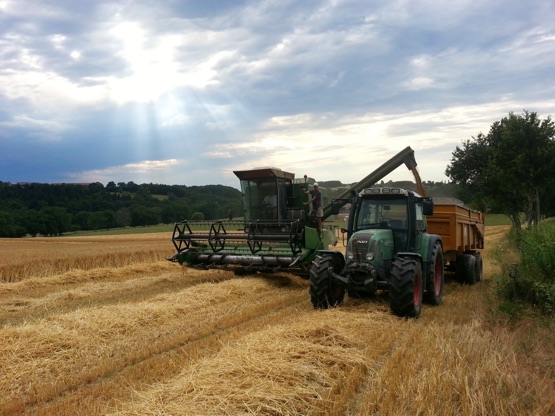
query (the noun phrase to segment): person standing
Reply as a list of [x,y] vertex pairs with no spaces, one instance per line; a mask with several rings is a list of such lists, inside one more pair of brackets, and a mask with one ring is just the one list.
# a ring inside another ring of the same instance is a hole
[[271,190],[269,194],[264,198],[263,203],[264,207],[266,210],[268,214],[268,218],[273,219],[277,219],[277,196],[275,193],[275,191]]
[[313,190],[309,191],[305,191],[305,193],[309,193],[312,198],[308,201],[304,203],[305,206],[312,203],[312,208],[315,214],[316,220],[316,225],[317,231],[319,236],[321,236],[322,226],[323,210],[321,194],[319,190],[319,185],[316,181],[313,185]]

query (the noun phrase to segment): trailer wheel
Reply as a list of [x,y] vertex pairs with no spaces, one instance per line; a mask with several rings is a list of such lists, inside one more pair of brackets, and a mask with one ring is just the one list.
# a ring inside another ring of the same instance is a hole
[[475,255],[475,265],[476,281],[479,282],[483,280],[483,259],[480,253],[477,252]]
[[314,308],[319,309],[326,309],[338,306],[343,302],[345,293],[345,287],[335,281],[331,274],[331,270],[338,274],[341,270],[341,265],[330,255],[325,254],[323,255],[317,255],[310,268],[310,292],[311,302]]
[[405,317],[419,317],[422,305],[423,292],[422,268],[419,261],[414,259],[404,258],[398,258],[393,262],[390,276],[391,280],[390,299],[390,309],[395,315]]
[[457,269],[458,276],[458,280],[462,283],[473,285],[477,282],[477,278],[476,259],[474,255],[467,253],[460,256],[460,264],[458,264],[458,271]]
[[444,259],[442,247],[440,243],[436,242],[433,247],[431,257],[431,261],[429,269],[426,276],[426,290],[424,297],[426,303],[433,305],[440,305],[442,301],[444,288]]

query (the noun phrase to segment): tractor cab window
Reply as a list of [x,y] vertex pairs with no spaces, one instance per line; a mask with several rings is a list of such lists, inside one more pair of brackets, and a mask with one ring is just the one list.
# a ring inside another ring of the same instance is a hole
[[416,224],[416,229],[420,231],[425,232],[427,231],[427,225],[426,218],[423,214],[423,209],[421,201],[420,203],[415,204]]
[[356,213],[356,230],[375,228],[405,229],[407,222],[407,211],[405,199],[383,199],[378,200],[374,199],[366,199],[362,200]]
[[391,229],[393,234],[394,246],[395,251],[402,251],[407,249],[407,226],[408,222],[407,205],[406,199],[363,199],[359,205],[355,219],[355,231],[367,229]]

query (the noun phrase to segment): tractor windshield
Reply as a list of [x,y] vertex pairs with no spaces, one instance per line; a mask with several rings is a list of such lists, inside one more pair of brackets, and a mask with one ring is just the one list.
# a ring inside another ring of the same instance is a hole
[[356,221],[355,226],[357,230],[372,228],[383,228],[402,229],[406,228],[407,220],[407,208],[406,199],[401,198],[399,199],[363,199],[360,203],[356,215]]
[[407,200],[403,198],[373,198],[371,199],[362,199],[359,203],[355,215],[354,230],[357,231],[368,229],[391,229],[393,233],[395,251],[405,250],[407,245],[407,227],[408,221],[407,204]]

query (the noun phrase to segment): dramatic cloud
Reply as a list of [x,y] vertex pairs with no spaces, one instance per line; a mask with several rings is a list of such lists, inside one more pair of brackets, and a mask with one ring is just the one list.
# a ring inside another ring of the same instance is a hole
[[[0,182],[146,182],[193,185],[220,183],[238,187],[233,171],[267,165],[325,180],[357,181],[408,145],[414,149],[423,180],[447,180],[444,173],[455,147],[478,133],[488,131],[491,124],[512,112],[535,111],[543,118],[555,114],[555,69],[552,62],[555,54],[555,7],[550,1],[531,5],[515,0],[482,2],[427,0],[378,2],[357,0],[207,1],[153,2],[142,0],[100,0],[95,2],[19,0],[0,0]],[[388,179],[412,179],[407,169],[398,169]]]

